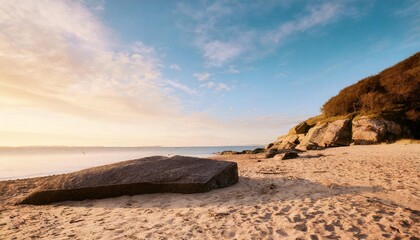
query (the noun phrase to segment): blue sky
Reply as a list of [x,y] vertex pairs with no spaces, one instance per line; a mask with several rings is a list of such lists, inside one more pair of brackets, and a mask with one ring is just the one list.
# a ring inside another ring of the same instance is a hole
[[[122,42],[129,44],[138,40],[152,47],[162,56],[164,67],[163,71],[164,76],[188,87],[194,94],[179,92],[188,105],[189,111],[200,111],[204,109],[219,117],[227,118],[250,114],[268,115],[275,114],[300,115],[314,115],[319,113],[320,106],[342,88],[362,78],[376,73],[409,56],[419,50],[420,40],[413,36],[418,35],[419,11],[413,5],[420,6],[414,1],[263,1],[259,3],[252,1],[105,1],[103,5],[104,11],[100,15],[104,22],[118,33]],[[197,74],[210,75],[206,81],[197,81]],[[204,85],[210,81],[216,84],[214,88],[207,89]],[[280,34],[279,39],[263,40],[277,33]],[[290,30],[280,30],[288,23],[293,25]],[[217,43],[210,52],[206,52],[206,46],[212,47],[211,43]],[[217,88],[217,84],[223,84],[226,88]]]
[[[264,144],[287,132],[288,128],[306,118],[319,114],[322,104],[344,87],[409,57],[420,49],[420,2],[408,0],[396,1],[290,1],[108,1],[41,1],[18,1],[14,5],[0,0],[0,4],[0,60],[4,75],[0,83],[8,100],[1,103],[3,119],[0,129],[13,140],[0,142],[4,145],[72,145],[117,145],[121,146],[162,145],[166,146]],[[28,75],[13,71],[9,69],[28,69]],[[23,126],[27,118],[34,119],[32,126]],[[16,61],[22,57],[33,61]]]

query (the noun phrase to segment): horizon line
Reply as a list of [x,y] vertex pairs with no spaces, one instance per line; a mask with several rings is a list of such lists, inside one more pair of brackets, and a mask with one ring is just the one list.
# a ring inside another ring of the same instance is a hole
[[0,146],[0,148],[174,148],[201,147],[228,147],[249,146],[264,146],[264,144],[246,144],[242,145],[209,145],[189,146],[157,146],[159,145],[151,146],[76,146],[56,145],[35,145],[15,146]]

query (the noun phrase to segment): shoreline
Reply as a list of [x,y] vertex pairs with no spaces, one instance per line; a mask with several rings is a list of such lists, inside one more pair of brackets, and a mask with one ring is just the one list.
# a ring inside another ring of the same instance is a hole
[[[150,156],[166,156],[183,155],[195,157],[211,157],[216,152],[232,148],[230,147],[197,147],[175,148],[138,148],[133,150],[133,148],[123,148],[117,149],[113,148],[93,149],[95,148],[83,149],[70,147],[64,149],[56,148],[52,148],[25,150],[18,150],[8,151],[0,149],[0,165],[4,166],[0,171],[0,181],[5,180],[22,179],[69,173],[92,167],[133,159],[137,159]],[[242,150],[248,148],[248,146],[235,146],[234,150]],[[258,146],[251,146],[253,148]]]
[[[0,149],[0,165],[4,167],[0,171],[0,180],[8,180],[29,178],[68,173],[91,167],[99,166],[132,159],[137,159],[145,157],[158,155],[165,156],[181,155],[197,157],[210,157],[216,152],[228,149],[242,150],[250,147],[248,146],[235,146],[233,147],[191,147],[171,148],[167,147],[153,148],[104,148],[100,149],[94,148],[82,148],[84,149],[70,147],[64,148],[48,148],[23,150],[15,149],[12,151]],[[250,146],[253,148],[259,146]]]
[[37,182],[52,176],[15,180],[0,181],[0,236],[7,239],[15,237],[19,239],[32,237],[64,239],[68,238],[113,239],[125,238],[140,239],[169,239],[173,238],[208,239],[256,239],[319,239],[340,237],[344,239],[378,239],[399,237],[403,239],[420,236],[420,191],[418,169],[420,169],[420,144],[391,144],[386,145],[351,146],[309,151],[301,154],[299,158],[282,161],[264,158],[264,154],[215,156],[210,159],[229,160],[238,163],[240,180],[238,184],[230,187],[197,194],[155,194],[128,196],[98,200],[88,200],[77,202],[62,202],[45,206],[13,205],[16,200],[36,187]]

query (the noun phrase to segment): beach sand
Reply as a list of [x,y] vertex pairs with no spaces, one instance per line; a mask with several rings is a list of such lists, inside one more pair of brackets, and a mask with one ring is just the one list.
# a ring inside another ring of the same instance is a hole
[[8,181],[0,182],[0,239],[148,239],[387,239],[420,239],[420,144],[388,144],[390,145],[354,146],[304,152],[298,159],[283,160],[264,159],[264,154],[254,155],[217,156],[214,159],[232,160],[238,162],[240,179],[239,183],[230,187],[199,194],[157,194],[130,196],[99,200],[89,200],[78,202],[65,202],[44,206],[13,206],[14,202],[35,187],[40,178]]

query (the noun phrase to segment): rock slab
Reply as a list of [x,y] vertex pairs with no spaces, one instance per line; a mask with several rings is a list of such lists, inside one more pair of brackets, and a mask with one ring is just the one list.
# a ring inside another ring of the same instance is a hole
[[368,144],[374,144],[387,141],[394,141],[402,136],[402,130],[400,126],[396,123],[392,121],[387,120],[378,118],[371,119],[367,118],[361,118],[357,120],[353,120],[353,130],[352,137],[355,144],[359,144],[363,145]]
[[154,193],[197,193],[209,191],[213,189],[227,187],[238,182],[238,168],[236,162],[220,161],[193,157],[177,156],[171,157],[156,156],[145,158],[121,162],[87,169],[67,174],[58,175],[46,182],[31,194],[22,200],[19,204],[28,204],[39,205],[52,203],[62,201],[78,201],[88,199],[98,199],[128,195],[132,195]]

